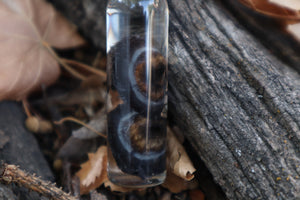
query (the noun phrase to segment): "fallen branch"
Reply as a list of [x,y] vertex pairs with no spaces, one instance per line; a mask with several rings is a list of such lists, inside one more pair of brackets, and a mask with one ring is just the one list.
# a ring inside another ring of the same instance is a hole
[[66,193],[59,188],[56,187],[53,183],[42,180],[40,178],[25,172],[18,167],[14,165],[9,165],[5,163],[4,164],[0,164],[0,182],[5,184],[16,183],[33,191],[35,191],[39,193],[44,196],[49,197],[52,199],[57,200],[77,200],[77,198],[72,196],[71,195]]

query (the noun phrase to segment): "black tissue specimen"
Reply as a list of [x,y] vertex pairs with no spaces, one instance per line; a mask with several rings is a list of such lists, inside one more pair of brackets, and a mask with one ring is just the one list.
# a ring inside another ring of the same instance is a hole
[[[153,48],[147,57],[147,51],[145,47],[145,40],[135,37],[125,38],[113,47],[109,54],[111,69],[111,85],[112,89],[117,90],[122,100],[127,103],[138,112],[142,114],[146,114],[149,103],[150,105],[150,111],[152,115],[159,115],[164,106],[164,98],[166,91],[166,68],[167,70],[165,58],[154,48]],[[151,60],[151,68],[149,64],[148,66],[151,69],[147,69],[147,58]]]
[[119,168],[126,173],[139,176],[143,178],[150,177],[164,172],[166,167],[165,159],[165,139],[161,139],[166,137],[166,119],[160,119],[160,118],[151,120],[149,127],[149,146],[147,151],[146,148],[146,130],[146,119],[135,111],[129,112],[127,106],[122,104],[108,114],[108,140],[112,154]]
[[145,40],[137,36],[129,38],[124,38],[111,49],[108,56],[108,64],[110,66],[108,73],[108,85],[111,90],[117,91],[123,102],[108,114],[108,141],[113,156],[119,168],[125,173],[139,176],[143,178],[157,175],[164,172],[166,167],[165,165],[166,119],[162,114],[164,109],[167,83],[166,77],[167,63],[165,59],[155,47],[155,43],[150,50],[145,47]]

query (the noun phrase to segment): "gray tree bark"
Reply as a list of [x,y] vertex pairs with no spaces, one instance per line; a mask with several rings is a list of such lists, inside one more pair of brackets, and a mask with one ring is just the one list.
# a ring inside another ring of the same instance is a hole
[[[50,168],[42,153],[34,136],[29,132],[25,129],[24,125],[25,119],[25,115],[21,105],[15,102],[4,101],[0,103],[0,163],[2,161],[8,164],[12,164],[17,165],[22,169],[29,173],[33,173],[40,177],[44,180],[53,181],[54,177]],[[37,192],[31,192],[27,189],[13,184],[9,186],[5,186],[0,183],[0,199],[10,199],[8,200],[17,199],[32,200],[49,199],[40,196]],[[0,171],[0,176],[2,175]]]
[[[188,0],[184,1],[169,0],[170,17],[169,72],[169,102],[170,118],[182,128],[186,137],[209,169],[215,180],[225,192],[228,199],[296,199],[300,197],[300,105],[300,91],[299,56],[295,50],[288,54],[279,52],[282,45],[288,50],[292,49],[278,41],[269,46],[277,48],[275,56],[260,41],[245,29],[226,7],[219,1]],[[81,1],[51,0],[68,18],[78,25],[79,29],[99,48],[105,49],[104,37],[105,1]],[[242,15],[245,20],[245,14],[235,9],[237,16]],[[261,28],[260,33],[267,32],[272,35],[272,32]],[[93,24],[95,28],[89,29],[87,24]],[[276,40],[276,36],[272,36],[269,41]],[[279,60],[278,56],[285,61],[288,65]],[[252,25],[256,24],[252,18]],[[75,6],[70,8],[71,4]]]

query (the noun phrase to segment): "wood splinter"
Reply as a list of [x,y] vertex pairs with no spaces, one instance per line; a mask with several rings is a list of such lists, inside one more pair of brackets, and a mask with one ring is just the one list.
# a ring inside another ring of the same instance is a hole
[[40,178],[25,172],[18,167],[18,166],[6,164],[7,163],[0,163],[0,183],[8,184],[12,183],[16,183],[20,185],[33,191],[37,192],[42,195],[50,198],[56,200],[77,200],[77,198],[68,194],[61,189],[56,187],[53,183],[45,181]]

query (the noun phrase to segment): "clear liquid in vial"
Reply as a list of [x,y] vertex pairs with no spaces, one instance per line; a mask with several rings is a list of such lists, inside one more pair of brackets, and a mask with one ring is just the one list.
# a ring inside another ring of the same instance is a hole
[[108,142],[108,175],[111,181],[116,184],[128,187],[143,187],[157,185],[164,181],[166,174],[165,152],[166,147],[167,79],[168,28],[168,9],[166,1],[152,0],[153,1],[125,0],[112,0],[108,2],[107,13],[107,52],[108,56],[107,69],[108,80],[107,111],[107,116],[108,120],[107,124]]

